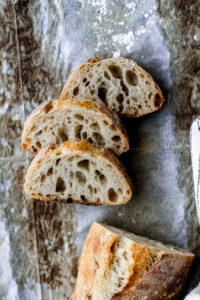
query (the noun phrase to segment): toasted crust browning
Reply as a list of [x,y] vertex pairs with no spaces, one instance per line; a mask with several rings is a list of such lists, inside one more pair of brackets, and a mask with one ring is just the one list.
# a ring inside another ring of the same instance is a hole
[[92,205],[114,205],[126,203],[130,199],[132,194],[130,177],[129,179],[125,169],[119,160],[108,150],[104,148],[99,148],[94,146],[88,142],[84,141],[77,142],[73,141],[68,141],[57,147],[53,145],[38,152],[27,171],[24,188],[26,193],[33,198],[44,200],[55,200],[53,199],[67,200],[70,202]]
[[160,89],[149,74],[132,60],[120,57],[116,58],[101,59],[97,57],[87,61],[71,74],[61,93],[60,99],[72,98],[73,97],[86,98],[95,101],[102,101],[112,110],[126,117],[139,117],[157,110],[164,104],[164,98]]
[[112,258],[113,254],[112,255],[111,249],[114,244],[117,240],[117,234],[110,232],[102,226],[96,226],[96,223],[94,223],[91,228],[89,233],[85,241],[80,260],[79,271],[78,278],[76,284],[76,291],[71,298],[71,300],[83,300],[88,299],[89,295],[91,295],[92,291],[95,281],[95,275],[100,265],[105,265],[108,267],[109,263]]
[[113,151],[117,155],[127,151],[129,148],[128,136],[124,127],[118,116],[106,108],[102,102],[96,103],[91,100],[84,100],[75,98],[77,99],[67,99],[67,101],[50,100],[37,107],[27,119],[24,125],[22,136],[22,148],[35,154],[42,148],[46,147],[50,144],[55,144],[59,145],[68,140],[78,140],[85,139],[91,141],[94,145],[102,147],[103,146]]
[[193,254],[171,246],[167,246],[160,243],[137,236],[109,226],[103,226],[97,223],[93,223],[82,250],[77,281],[74,293],[70,300],[133,300],[171,300],[177,298],[186,280],[188,272],[194,258]]

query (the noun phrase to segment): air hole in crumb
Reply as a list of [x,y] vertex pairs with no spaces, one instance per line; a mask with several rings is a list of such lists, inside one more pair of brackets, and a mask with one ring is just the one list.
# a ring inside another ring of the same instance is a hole
[[88,185],[88,188],[91,194],[93,191],[93,187],[90,185]]
[[61,128],[59,128],[58,131],[58,135],[59,139],[61,142],[62,143],[67,140],[68,140],[68,137],[64,130]]
[[119,142],[121,140],[120,136],[116,136],[118,135],[114,136],[113,135],[112,140],[115,142]]
[[81,195],[81,200],[83,201],[87,201],[86,197],[83,195]]
[[99,177],[101,183],[104,184],[107,182],[107,179],[102,173]]
[[142,106],[140,105],[138,105],[138,109],[142,109]]
[[93,138],[89,138],[86,140],[92,144],[94,143],[92,139]]
[[96,194],[97,193],[97,189],[95,187],[94,189],[94,193]]
[[86,88],[90,83],[90,81],[88,81],[85,85]]
[[121,104],[123,102],[124,98],[123,94],[118,94],[118,96],[116,98],[117,102]]
[[75,173],[75,175],[77,179],[80,184],[85,184],[86,182],[86,177],[85,176],[82,172],[78,171]]
[[[31,129],[30,131],[33,132],[31,131],[35,130],[36,126],[34,125]],[[37,134],[37,133],[36,132],[36,134]]]
[[57,178],[56,187],[56,192],[64,192],[66,188],[65,183],[63,179],[64,178],[59,177]]
[[31,139],[29,138],[27,138],[25,139],[27,143],[30,143],[31,141]]
[[106,101],[106,97],[107,89],[103,87],[99,87],[98,90],[98,96],[101,100],[101,101],[105,102]]
[[100,204],[101,203],[101,199],[99,198],[97,198],[96,201],[97,204]]
[[79,91],[79,87],[75,87],[77,88],[74,88],[73,93],[75,96],[78,95]]
[[95,174],[99,176],[101,173],[99,170],[95,170]]
[[105,142],[103,137],[100,133],[94,132],[93,133],[93,137],[98,145],[99,145],[103,147],[105,146]]
[[108,123],[105,119],[103,122],[107,127]]
[[138,86],[138,78],[135,72],[134,72],[130,70],[129,70],[127,71],[126,72],[126,80],[128,84],[136,86],[137,84]]
[[107,178],[103,175],[105,174],[102,174],[99,170],[95,170],[95,173],[98,177],[102,185],[103,184],[107,182]]
[[110,201],[112,202],[116,202],[118,197],[117,193],[115,192],[113,188],[110,188],[108,191],[108,196]]
[[41,182],[44,182],[46,178],[47,177],[43,174],[41,178]]
[[68,203],[72,203],[72,198],[68,197],[67,202]]
[[89,171],[89,160],[85,159],[86,160],[82,160],[78,162],[78,167],[81,168],[85,169],[85,170]]
[[36,133],[36,135],[40,135],[42,132],[42,130],[40,130],[40,131]]
[[75,127],[75,138],[77,139],[81,139],[81,131],[83,127],[82,125],[79,125]]
[[154,99],[154,103],[155,107],[160,107],[162,103],[162,99],[158,93],[157,92]]
[[127,259],[128,261],[128,252],[126,250],[123,254],[123,255],[126,261]]
[[87,139],[87,132],[83,132],[82,134],[82,138],[85,139]]
[[113,124],[112,124],[111,126],[110,124],[110,128],[112,131],[117,129],[116,128]]
[[56,162],[56,167],[58,165],[61,159],[57,159]]
[[84,77],[83,82],[86,82],[87,80],[87,78],[85,78]]
[[129,95],[129,91],[122,78],[120,84],[121,82],[121,84],[122,89],[125,93],[127,97]]
[[109,76],[108,72],[104,71],[104,75],[109,81],[110,79],[110,74]]
[[91,95],[94,95],[95,94],[95,90],[93,88],[91,91]]
[[140,77],[143,78],[144,78],[144,74],[140,73]]
[[98,130],[99,129],[99,125],[96,123],[92,123],[92,125],[91,123],[89,127],[94,130]]
[[74,117],[76,119],[81,121],[85,119],[84,118],[83,116],[79,114],[75,114]]
[[52,167],[48,170],[47,175],[48,176],[49,176],[53,174],[53,168]]
[[121,79],[122,75],[122,72],[120,67],[115,65],[109,65],[108,68],[114,78]]
[[38,148],[41,148],[41,143],[38,141],[37,140],[36,145]]
[[118,188],[118,191],[121,195],[123,192],[121,188]]
[[149,99],[151,98],[153,94],[151,92],[148,96],[148,100]]

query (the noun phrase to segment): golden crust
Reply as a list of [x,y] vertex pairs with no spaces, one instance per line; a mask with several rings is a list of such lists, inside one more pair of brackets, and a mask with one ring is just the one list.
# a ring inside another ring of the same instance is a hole
[[[168,252],[163,250],[154,249],[134,241],[132,243],[131,249],[133,261],[131,276],[127,280],[127,284],[123,290],[119,293],[114,295],[111,300],[139,300],[143,299],[150,300],[168,300],[177,299],[178,296],[185,282],[194,257],[192,253],[183,252],[177,253]],[[98,223],[93,223],[85,242],[81,256],[78,277],[75,290],[71,300],[88,300],[93,288],[95,288],[94,283],[97,269],[101,267],[104,272],[109,269],[109,263],[112,257],[112,250],[114,243],[118,241],[119,235],[110,230]],[[105,237],[111,237],[114,235],[112,239],[107,240],[106,247],[102,241],[105,241]],[[87,274],[90,274],[88,279]],[[97,250],[98,255],[95,254]],[[105,261],[103,258],[105,255]],[[94,247],[95,244],[97,248]],[[91,271],[91,266],[93,266]]]
[[105,228],[94,222],[91,227],[90,231],[85,241],[80,259],[79,272],[76,284],[76,288],[74,293],[71,297],[71,300],[86,300],[90,294],[92,290],[94,284],[96,272],[99,267],[103,264],[108,266],[110,261],[112,258],[112,253],[111,249],[113,245],[117,239],[117,235],[109,231]]
[[[129,194],[126,199],[119,204],[127,203],[125,202],[129,201],[132,195],[132,183],[123,165],[115,156],[112,152],[104,148],[99,148],[94,146],[90,143],[86,141],[82,141],[78,142],[69,140],[65,142],[60,146],[51,145],[48,147],[40,150],[33,160],[31,164],[28,169],[26,177],[24,186],[25,192],[35,199],[46,200],[56,200],[57,196],[55,195],[44,196],[39,194],[37,194],[30,192],[29,187],[28,181],[44,160],[48,157],[69,154],[71,153],[76,154],[86,153],[92,157],[99,159],[106,160],[113,166],[117,169],[122,176],[126,185]],[[73,203],[83,203],[73,198]],[[109,205],[116,205],[116,203],[112,203]],[[59,198],[58,200],[67,200]],[[86,203],[91,206],[90,202]]]
[[[157,110],[162,107],[165,101],[161,90],[158,85],[154,82],[154,80],[151,75],[132,60],[124,58],[125,57],[119,57],[117,60],[123,64],[127,64],[128,61],[131,65],[134,64],[134,69],[138,71],[139,73],[144,75],[147,79],[149,81],[153,83],[154,83],[156,91],[156,96],[154,101],[155,105],[154,109],[149,110],[149,112],[145,112],[141,111],[141,112],[136,111],[131,113],[120,113],[123,117],[127,117],[130,118],[134,117],[136,118],[152,112]],[[61,101],[62,100],[68,98],[70,93],[69,92],[73,84],[74,79],[78,78],[80,73],[84,73],[88,71],[92,72],[92,68],[100,61],[105,59],[102,58],[96,57],[88,60],[79,67],[74,71],[72,73],[69,77],[65,85],[64,86],[60,96]]]
[[139,300],[144,298],[144,296],[146,300],[172,300],[177,298],[181,291],[184,285],[190,268],[194,258],[194,254],[186,255],[181,255],[162,252],[159,257],[155,264],[146,272],[144,274],[137,283],[136,285],[129,285],[119,294],[112,297],[112,300],[133,300],[131,299]]
[[91,100],[84,100],[77,98],[71,98],[73,99],[54,100],[50,100],[43,103],[36,108],[27,119],[24,125],[22,136],[22,142],[21,140],[22,149],[31,152],[35,154],[37,153],[37,149],[33,149],[30,146],[29,148],[27,138],[33,124],[36,123],[39,118],[43,115],[48,113],[52,114],[59,110],[63,108],[70,108],[71,106],[75,106],[81,109],[89,110],[95,113],[102,114],[101,118],[106,118],[111,120],[113,125],[119,130],[122,138],[125,143],[126,147],[125,151],[129,151],[129,142],[127,132],[121,121],[116,113],[111,112],[103,103],[99,102],[95,102]]

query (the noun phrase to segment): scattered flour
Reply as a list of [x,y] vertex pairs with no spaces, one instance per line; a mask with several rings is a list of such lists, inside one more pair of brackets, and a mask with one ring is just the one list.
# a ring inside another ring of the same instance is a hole
[[127,32],[129,33],[123,33],[115,35],[112,36],[112,38],[113,42],[114,42],[121,46],[126,46],[127,51],[130,51],[134,44],[134,36],[132,31]]

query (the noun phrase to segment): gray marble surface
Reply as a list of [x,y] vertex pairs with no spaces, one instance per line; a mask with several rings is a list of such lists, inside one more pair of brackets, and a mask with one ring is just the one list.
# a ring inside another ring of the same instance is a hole
[[[199,115],[200,39],[200,1],[152,0],[131,1],[127,0],[48,0],[0,0],[0,228],[0,299],[53,300],[69,299],[76,279],[78,259],[84,239],[93,221],[99,221],[194,251],[199,257],[199,231],[194,198],[189,139],[189,129],[193,119]],[[166,98],[166,103],[160,111],[136,120],[124,120],[128,130],[132,149],[121,157],[135,183],[133,197],[127,205],[115,207],[89,207],[59,203],[47,203],[28,199],[23,192],[24,175],[32,157],[21,150],[20,139],[24,121],[34,107],[50,98],[58,98],[62,88],[72,70],[89,58],[96,56],[108,57],[117,56],[124,56],[135,60],[150,73],[161,87]],[[184,294],[197,285],[200,275],[200,259],[196,259],[187,284]]]

